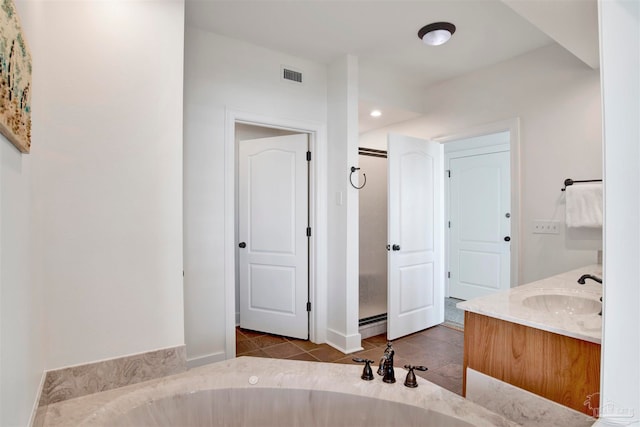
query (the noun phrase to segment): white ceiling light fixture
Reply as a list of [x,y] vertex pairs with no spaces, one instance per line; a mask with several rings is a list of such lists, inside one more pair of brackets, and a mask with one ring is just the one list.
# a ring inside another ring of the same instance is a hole
[[380,110],[373,110],[370,112],[370,116],[373,117],[380,117],[382,114]]
[[447,22],[437,22],[425,26],[418,31],[418,36],[426,45],[437,46],[446,43],[456,31],[455,25]]

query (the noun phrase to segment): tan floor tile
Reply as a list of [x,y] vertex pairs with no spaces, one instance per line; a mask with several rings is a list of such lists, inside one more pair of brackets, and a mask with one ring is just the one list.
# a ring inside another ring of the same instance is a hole
[[364,341],[371,344],[375,346],[375,347],[386,346],[387,341],[386,334],[381,334],[372,337],[366,338]]
[[436,326],[421,332],[420,335],[430,338],[436,339],[452,344],[462,347],[464,342],[464,333],[447,327],[441,326]]
[[287,341],[283,337],[271,335],[262,335],[264,336],[259,336],[253,339],[253,342],[260,348],[264,348],[279,344],[285,343]]
[[249,339],[240,329],[238,326],[236,329],[236,342],[243,341]]
[[266,335],[264,332],[254,331],[246,329],[240,328],[238,326],[237,330],[248,338],[250,339]]
[[[442,376],[437,373],[427,371],[423,377],[424,378],[450,391],[459,395],[462,395],[462,381],[458,381],[451,378]],[[421,371],[420,374],[424,374]]]
[[303,340],[291,338],[287,338],[288,341],[305,351],[309,351],[314,349],[320,347],[320,344],[317,344],[312,342],[308,340]]
[[367,339],[363,339],[361,342],[361,344],[364,350],[375,349],[373,348],[378,348],[379,346],[366,340]]
[[319,360],[314,357],[310,354],[306,352],[305,352],[292,356],[286,358],[292,360],[297,360],[315,362],[319,362]]
[[325,362],[332,362],[345,357],[345,354],[334,348],[325,344],[324,344],[319,347],[313,350],[309,351],[309,353],[320,361]]
[[276,358],[287,358],[304,352],[303,350],[289,342],[285,342],[280,344],[279,344],[268,347],[263,348],[263,351],[271,357]]
[[236,353],[237,355],[241,355],[245,353],[259,349],[259,347],[251,340],[246,339],[246,340],[236,342]]

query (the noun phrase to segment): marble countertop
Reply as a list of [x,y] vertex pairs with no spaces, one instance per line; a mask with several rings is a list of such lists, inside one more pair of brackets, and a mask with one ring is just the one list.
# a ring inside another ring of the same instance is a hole
[[190,394],[198,391],[225,388],[279,388],[309,390],[323,390],[387,400],[425,408],[458,419],[450,425],[460,425],[513,427],[517,424],[436,385],[418,376],[418,388],[408,388],[403,385],[405,370],[396,367],[396,384],[384,384],[377,375],[374,381],[361,381],[362,366],[248,357],[240,357],[192,369],[183,373],[68,400],[43,407],[38,410],[44,411],[44,427],[70,426],[107,426],[121,415],[129,413],[135,408],[169,396]]
[[563,335],[595,343],[600,344],[602,336],[602,317],[596,313],[580,314],[555,313],[526,306],[523,302],[526,298],[538,295],[552,294],[583,297],[597,302],[602,295],[602,285],[588,279],[584,286],[577,283],[578,278],[584,274],[592,274],[602,278],[602,265],[590,265],[493,294],[458,303],[457,307],[463,310]]

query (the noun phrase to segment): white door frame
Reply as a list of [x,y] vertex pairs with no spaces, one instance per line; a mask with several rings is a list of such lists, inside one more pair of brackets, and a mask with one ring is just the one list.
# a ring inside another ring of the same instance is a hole
[[225,206],[224,221],[224,248],[225,330],[226,334],[225,359],[236,357],[235,332],[236,317],[235,313],[236,257],[235,244],[236,192],[235,185],[237,148],[235,142],[235,123],[241,123],[270,128],[281,129],[309,134],[309,145],[312,155],[309,177],[309,223],[312,230],[311,242],[309,250],[309,297],[312,307],[309,323],[309,333],[311,342],[322,343],[326,342],[327,269],[327,235],[326,188],[327,162],[326,125],[313,122],[285,119],[226,108],[225,112],[224,171],[225,182],[224,201]]
[[[511,265],[510,277],[511,287],[514,287],[521,283],[521,273],[518,267],[521,247],[520,242],[520,232],[522,224],[520,204],[520,145],[519,118],[515,118],[470,128],[460,132],[433,139],[444,144],[458,140],[507,131],[510,131],[510,144],[511,192],[511,244],[510,267]],[[445,232],[445,257],[446,255],[445,265],[449,266],[449,235]],[[446,280],[445,295],[449,297],[449,284]],[[445,205],[446,212],[445,218],[448,218],[448,201]],[[448,198],[448,187],[445,191]]]

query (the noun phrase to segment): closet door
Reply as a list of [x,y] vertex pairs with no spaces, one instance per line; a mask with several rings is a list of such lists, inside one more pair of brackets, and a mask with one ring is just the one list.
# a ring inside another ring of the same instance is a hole
[[240,141],[239,149],[239,234],[240,324],[242,328],[308,340],[308,314],[307,310],[308,294],[308,164],[306,157],[308,142],[305,134]]
[[494,146],[488,148],[463,151],[450,154],[449,165],[450,174],[449,193],[449,267],[450,271],[449,292],[451,297],[467,300],[488,295],[510,288],[510,228],[510,151],[498,151]]

